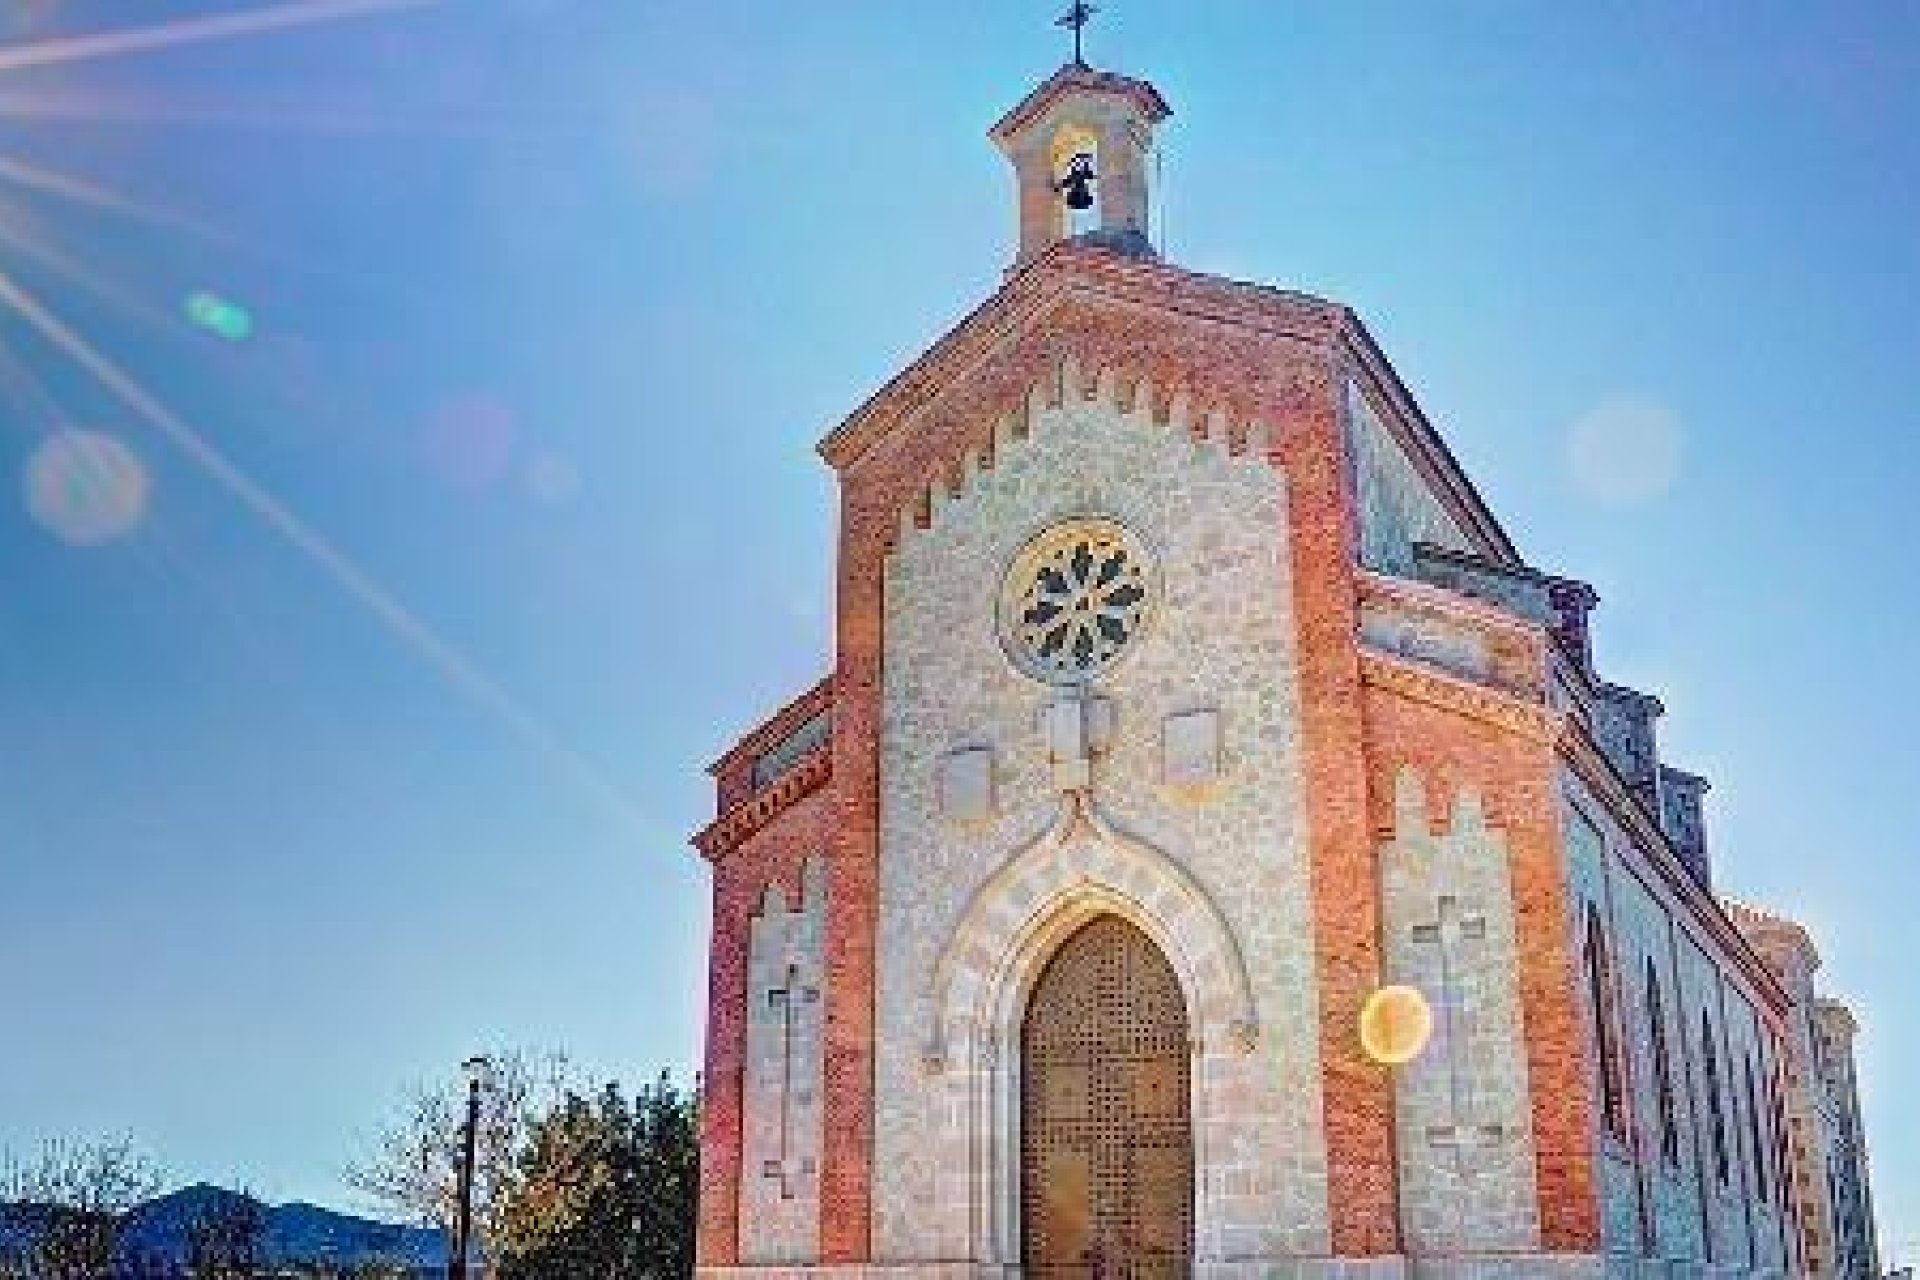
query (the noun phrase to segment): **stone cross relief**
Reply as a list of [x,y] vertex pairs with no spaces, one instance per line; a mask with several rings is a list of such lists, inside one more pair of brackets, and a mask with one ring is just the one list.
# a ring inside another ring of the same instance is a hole
[[1460,1047],[1462,994],[1456,984],[1456,964],[1461,944],[1466,941],[1484,941],[1488,933],[1485,916],[1464,914],[1458,900],[1449,894],[1438,898],[1437,917],[1433,924],[1414,926],[1410,932],[1415,942],[1437,945],[1440,970],[1441,1023],[1446,1042],[1448,1077],[1449,1123],[1427,1128],[1428,1144],[1453,1151],[1456,1171],[1466,1176],[1474,1167],[1464,1161],[1469,1150],[1499,1146],[1504,1134],[1501,1124],[1463,1124],[1463,1086]]
[[[794,1063],[795,1002],[818,1003],[819,987],[801,985],[799,966],[789,963],[786,969],[784,986],[767,990],[768,1005],[781,1011],[781,1064],[778,1157],[764,1161],[762,1172],[765,1177],[779,1179],[781,1199],[794,1199],[794,1180],[813,1172],[812,1158],[793,1160],[792,1111],[795,1100],[793,1087]],[[803,1104],[811,1100],[803,1095],[796,1100]]]

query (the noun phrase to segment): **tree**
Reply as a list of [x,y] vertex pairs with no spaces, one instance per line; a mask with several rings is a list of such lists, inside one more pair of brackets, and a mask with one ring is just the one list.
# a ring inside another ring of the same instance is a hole
[[618,1085],[610,1082],[592,1098],[572,1092],[533,1128],[529,1145],[507,1186],[493,1254],[501,1280],[681,1280],[692,1273],[698,1182],[698,1101],[696,1093],[680,1090],[664,1071],[652,1086],[639,1089],[630,1100]]
[[117,1262],[125,1213],[158,1192],[160,1172],[125,1136],[89,1142],[49,1140],[32,1157],[0,1156],[0,1203],[6,1206],[6,1221],[0,1231],[0,1275],[30,1276],[37,1280],[89,1280],[107,1273]]
[[[345,1170],[346,1182],[371,1200],[383,1214],[420,1225],[450,1230],[455,1218],[458,1162],[466,1116],[467,1090],[463,1082],[451,1078],[441,1085],[417,1085],[404,1093],[391,1119],[376,1134],[366,1155]],[[474,1185],[475,1227],[483,1248],[496,1234],[501,1211],[502,1189],[521,1157],[534,1124],[565,1096],[573,1076],[564,1054],[508,1048],[489,1054],[493,1079],[483,1098],[478,1134]]]
[[200,1206],[185,1225],[187,1264],[195,1280],[252,1280],[263,1273],[266,1222],[261,1203],[243,1192],[211,1198]]

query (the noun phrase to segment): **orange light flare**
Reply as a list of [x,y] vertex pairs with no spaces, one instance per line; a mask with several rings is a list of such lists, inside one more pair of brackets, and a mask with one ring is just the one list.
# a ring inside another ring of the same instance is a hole
[[1365,1002],[1359,1018],[1359,1030],[1363,1049],[1374,1062],[1389,1066],[1407,1065],[1419,1057],[1430,1041],[1434,1027],[1434,1015],[1429,1002],[1417,988],[1403,985],[1389,985],[1374,991]]
[[528,746],[555,765],[638,834],[655,835],[653,827],[631,801],[586,759],[565,745],[486,672],[440,636],[397,597],[305,521],[138,381],[66,324],[7,273],[0,271],[0,305],[15,313],[48,344],[72,360],[272,532],[294,548],[450,684],[498,719]]

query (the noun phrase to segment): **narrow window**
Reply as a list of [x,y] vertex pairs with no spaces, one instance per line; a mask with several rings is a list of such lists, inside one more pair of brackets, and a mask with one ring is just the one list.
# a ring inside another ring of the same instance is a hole
[[1752,1158],[1754,1199],[1764,1202],[1768,1197],[1768,1173],[1762,1124],[1758,1101],[1752,1055],[1749,1051],[1744,1058],[1744,1099],[1748,1112]]
[[1653,1059],[1660,1146],[1663,1157],[1668,1164],[1677,1166],[1680,1161],[1680,1137],[1677,1123],[1663,998],[1658,976],[1652,958],[1648,956],[1645,966],[1646,1000]]
[[1701,1017],[1701,1030],[1706,1098],[1715,1174],[1719,1183],[1726,1185],[1730,1177],[1726,1127],[1722,1096],[1719,1065],[1710,1018],[1703,1010]]
[[1608,1134],[1624,1138],[1626,1130],[1621,1066],[1612,999],[1612,967],[1607,939],[1596,907],[1588,905],[1585,954],[1598,1067],[1603,1123]]

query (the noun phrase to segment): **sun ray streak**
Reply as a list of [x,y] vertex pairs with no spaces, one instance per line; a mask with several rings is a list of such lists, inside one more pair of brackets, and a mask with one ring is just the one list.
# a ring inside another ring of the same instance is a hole
[[146,323],[170,329],[175,323],[174,314],[125,289],[107,274],[84,264],[55,246],[30,216],[6,199],[0,197],[0,240],[24,258],[29,259],[115,308]]
[[10,308],[47,342],[62,352],[170,442],[254,515],[306,557],[451,684],[494,714],[527,744],[562,769],[637,831],[651,830],[643,814],[587,760],[563,744],[474,663],[442,638],[386,589],[223,454],[128,373],[65,324],[4,272],[0,272],[0,304]]
[[118,124],[300,133],[305,135],[350,137],[373,134],[455,141],[548,143],[557,139],[592,138],[598,131],[589,123],[531,123],[524,118],[484,115],[465,109],[456,114],[408,115],[358,102],[317,101],[309,93],[296,101],[273,101],[254,91],[239,99],[170,90],[165,93],[125,86],[88,86],[84,91],[10,84],[0,87],[0,117],[32,119],[36,124]]
[[176,20],[148,26],[41,40],[9,49],[0,49],[0,72],[101,59],[168,48],[433,5],[440,0],[294,0],[290,3],[232,13]]
[[54,195],[82,204],[107,210],[224,243],[231,243],[235,238],[217,226],[179,211],[129,196],[72,174],[38,165],[10,155],[0,154],[0,179],[37,192]]
[[[420,302],[426,298],[394,276],[346,266],[308,254],[300,254],[236,233],[195,215],[132,196],[81,177],[0,153],[0,183],[10,182],[25,189],[62,198],[196,236],[205,242],[241,253],[261,263],[317,279],[341,283],[381,299]],[[15,222],[29,221],[29,215],[0,196],[0,209],[14,212]],[[49,248],[15,242],[25,252],[50,253]],[[80,269],[70,261],[56,265],[72,274]],[[9,229],[0,221],[0,236]]]

